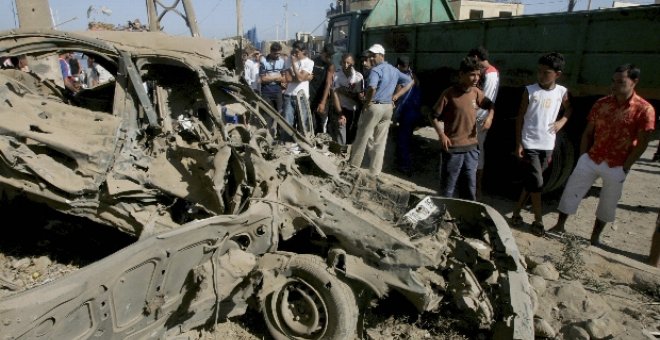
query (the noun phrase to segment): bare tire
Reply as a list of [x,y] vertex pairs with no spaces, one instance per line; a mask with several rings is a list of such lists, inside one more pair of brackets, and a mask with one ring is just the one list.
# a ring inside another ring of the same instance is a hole
[[320,257],[312,255],[299,255],[292,258],[289,264],[290,275],[280,287],[266,297],[262,302],[262,312],[271,335],[276,339],[346,339],[355,337],[358,314],[358,309],[354,295],[350,287],[328,271],[325,263]]

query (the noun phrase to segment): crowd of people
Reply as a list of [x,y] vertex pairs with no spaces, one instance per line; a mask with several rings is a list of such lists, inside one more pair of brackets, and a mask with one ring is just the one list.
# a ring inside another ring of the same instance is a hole
[[[329,44],[317,55],[310,59],[304,43],[297,41],[291,46],[290,55],[284,57],[281,44],[274,42],[264,57],[257,51],[243,52],[244,71],[243,75],[249,86],[282,115],[289,124],[304,134],[327,133],[345,152],[349,152],[348,163],[355,167],[366,167],[372,176],[378,176],[382,171],[386,145],[391,125],[396,124],[396,167],[403,175],[412,176],[414,166],[411,157],[412,132],[422,119],[421,106],[421,85],[412,68],[408,57],[400,56],[394,66],[385,61],[385,48],[376,43],[358,57],[344,52],[337,66],[332,62],[335,52]],[[602,183],[591,239],[592,245],[598,245],[605,226],[615,220],[616,207],[622,195],[623,185],[631,168],[646,149],[655,128],[656,116],[653,106],[635,92],[641,73],[640,69],[630,63],[615,67],[612,78],[611,94],[596,101],[587,117],[587,123],[581,138],[579,159],[566,184],[557,208],[559,216],[555,226],[548,231],[558,235],[566,232],[565,225],[570,215],[575,214],[581,201],[595,181],[600,178]],[[440,194],[444,196],[476,200],[480,198],[484,164],[484,142],[493,121],[499,84],[499,70],[489,62],[488,51],[482,46],[469,51],[460,63],[457,83],[441,91],[429,117],[441,144]],[[516,121],[514,154],[520,159],[522,190],[510,220],[513,227],[522,225],[521,211],[530,199],[534,219],[531,224],[531,231],[539,236],[547,232],[542,219],[543,172],[550,164],[557,134],[572,116],[568,88],[558,84],[567,63],[561,53],[551,52],[541,56],[537,63],[537,81],[525,87],[521,100]],[[58,57],[65,88],[73,93],[99,85],[100,67],[91,55],[86,57],[86,68],[72,53],[62,52]],[[2,67],[29,72],[28,57],[23,55],[2,60]],[[660,225],[654,236],[650,263],[660,267]],[[278,131],[273,121],[268,121],[269,127],[280,143],[293,143],[293,137],[283,131]],[[364,75],[354,67],[359,57]],[[653,157],[654,161],[660,160],[660,145]]]
[[[288,58],[281,58],[281,44],[273,43],[267,56],[259,57],[259,53],[245,54],[245,75],[250,77],[247,81],[258,92],[293,125],[303,130],[328,133],[346,151],[351,144],[349,162],[352,166],[368,168],[370,175],[377,176],[382,170],[386,141],[391,124],[397,124],[395,164],[400,173],[411,177],[414,168],[411,158],[412,132],[422,118],[420,85],[407,56],[398,57],[395,67],[385,60],[385,50],[381,44],[373,45],[359,57],[344,53],[338,66],[332,63],[334,51],[328,44],[321,53],[313,59],[308,58],[304,45],[296,41]],[[558,206],[559,216],[557,223],[550,231],[555,234],[563,234],[568,216],[575,213],[580,202],[597,178],[603,181],[591,239],[592,245],[598,245],[605,224],[614,221],[616,209],[628,171],[645,150],[654,131],[656,118],[654,108],[634,91],[642,72],[635,65],[625,64],[614,69],[611,94],[597,101],[587,117],[587,125],[581,137],[580,158],[567,183]],[[484,143],[493,120],[499,84],[498,69],[490,63],[488,52],[483,46],[469,51],[459,64],[458,82],[441,92],[432,110],[431,121],[441,144],[440,192],[443,196],[479,200],[481,193],[481,184],[485,162]],[[539,57],[537,64],[537,82],[525,87],[516,121],[516,147],[513,151],[519,160],[523,185],[520,196],[511,218],[511,225],[520,226],[523,222],[520,212],[530,200],[534,219],[531,224],[531,232],[542,236],[546,231],[542,218],[543,173],[550,164],[557,134],[572,116],[568,88],[558,84],[566,64],[563,54],[552,52]],[[649,263],[660,267],[660,229],[656,238]],[[294,99],[297,91],[303,91],[310,104],[308,110],[301,110]],[[355,60],[361,57],[363,74],[356,69]],[[653,159],[660,160],[660,146]],[[313,120],[315,127],[305,126]]]

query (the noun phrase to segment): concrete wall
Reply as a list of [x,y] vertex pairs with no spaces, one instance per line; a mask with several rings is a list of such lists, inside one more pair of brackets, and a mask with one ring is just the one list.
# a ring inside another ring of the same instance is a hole
[[458,20],[463,20],[470,19],[470,15],[471,11],[482,11],[483,15],[482,18],[500,17],[502,12],[510,12],[512,16],[518,16],[523,14],[524,10],[524,5],[520,3],[506,3],[487,1],[463,0],[457,0],[453,1],[448,1],[454,13]]

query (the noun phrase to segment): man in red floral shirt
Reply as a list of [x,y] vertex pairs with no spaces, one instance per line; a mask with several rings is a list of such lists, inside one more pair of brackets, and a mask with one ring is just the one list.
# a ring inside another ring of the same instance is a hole
[[616,68],[613,78],[612,94],[598,100],[589,113],[587,125],[582,136],[580,148],[581,156],[567,183],[558,206],[559,214],[557,224],[549,231],[561,233],[565,231],[564,226],[569,214],[575,213],[581,200],[598,177],[602,178],[603,185],[600,194],[593,231],[591,237],[591,245],[598,245],[600,236],[606,223],[614,221],[616,207],[622,193],[623,184],[628,173],[634,162],[640,157],[647,147],[651,134],[655,127],[655,111],[649,103],[635,93],[635,87],[639,81],[640,69],[630,64],[625,64]]

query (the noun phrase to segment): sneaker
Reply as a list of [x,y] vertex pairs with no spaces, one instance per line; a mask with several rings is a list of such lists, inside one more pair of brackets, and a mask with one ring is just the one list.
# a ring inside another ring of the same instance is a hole
[[545,228],[542,222],[538,221],[534,221],[531,226],[531,231],[534,235],[539,236],[543,236],[545,233]]
[[519,215],[515,215],[515,214],[511,216],[510,222],[513,227],[519,227],[523,224],[523,220],[521,216]]

